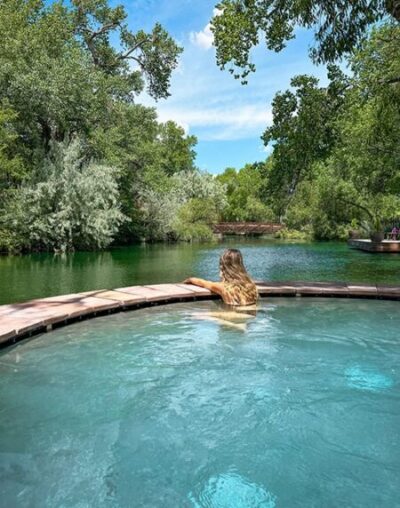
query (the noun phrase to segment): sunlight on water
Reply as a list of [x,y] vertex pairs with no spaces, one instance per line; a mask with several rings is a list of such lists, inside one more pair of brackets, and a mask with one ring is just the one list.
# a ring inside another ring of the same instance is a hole
[[275,508],[275,497],[261,487],[234,473],[228,473],[217,476],[211,477],[200,493],[198,497],[192,493],[189,494],[189,498],[194,508]]
[[393,382],[391,378],[381,373],[372,370],[367,368],[362,368],[358,366],[353,366],[345,371],[349,386],[360,390],[377,391],[384,390],[393,387]]

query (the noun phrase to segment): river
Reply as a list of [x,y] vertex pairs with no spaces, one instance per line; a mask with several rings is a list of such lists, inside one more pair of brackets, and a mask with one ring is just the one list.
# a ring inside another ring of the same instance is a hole
[[255,279],[275,281],[332,281],[400,284],[400,256],[396,254],[375,254],[350,249],[346,243],[332,242],[319,242],[301,243],[262,239],[231,238],[217,244],[171,244],[139,245],[111,249],[101,252],[78,252],[66,255],[38,254],[0,257],[0,304],[19,302],[41,297],[100,289],[181,281],[191,275],[218,280],[218,256],[228,247],[241,249],[249,272]]

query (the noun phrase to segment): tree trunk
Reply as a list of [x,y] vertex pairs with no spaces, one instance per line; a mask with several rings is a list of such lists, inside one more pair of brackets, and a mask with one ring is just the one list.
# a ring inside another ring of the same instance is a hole
[[43,145],[47,154],[48,150],[49,152],[51,137],[52,139],[52,133],[51,128],[47,121],[45,119],[39,118],[39,120],[38,120],[42,130],[42,137]]
[[398,21],[400,22],[400,0],[386,0],[386,9],[389,14]]

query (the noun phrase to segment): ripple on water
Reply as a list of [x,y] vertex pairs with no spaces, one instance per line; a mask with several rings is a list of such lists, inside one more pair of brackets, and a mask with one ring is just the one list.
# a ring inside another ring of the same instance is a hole
[[188,497],[190,501],[195,508],[275,508],[276,497],[257,484],[251,482],[237,473],[225,473],[210,478],[198,495],[191,492]]
[[360,366],[356,365],[346,369],[345,373],[347,380],[348,386],[361,390],[371,391],[375,392],[387,389],[393,387],[393,381],[390,377],[366,367],[361,368]]

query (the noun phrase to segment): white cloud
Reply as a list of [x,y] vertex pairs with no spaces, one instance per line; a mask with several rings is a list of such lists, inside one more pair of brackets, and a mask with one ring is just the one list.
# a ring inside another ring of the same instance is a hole
[[[209,22],[204,28],[204,29],[198,32],[191,32],[189,36],[191,43],[203,49],[208,50],[212,47],[214,40],[214,36],[211,30],[211,25]],[[215,8],[213,11],[213,17],[220,15],[222,11]]]
[[201,108],[203,109],[159,107],[158,112],[160,121],[164,122],[168,120],[173,120],[184,128],[186,132],[194,130],[201,135],[201,139],[218,140],[238,139],[256,136],[259,136],[262,131],[267,125],[271,123],[272,115],[266,108],[259,105],[244,105],[233,108],[228,106],[216,108]]
[[213,44],[214,38],[213,34],[211,31],[211,25],[207,24],[205,28],[198,32],[190,32],[190,39],[191,43],[203,49],[207,50],[211,48]]
[[[279,90],[284,90],[289,87],[291,77],[296,74],[311,73],[323,76],[324,68],[315,68],[309,60],[299,58],[298,50],[280,55],[268,53],[261,47],[255,49],[252,56],[259,71],[250,77],[248,86],[243,86],[228,73],[220,71],[216,65],[214,51],[206,51],[212,46],[212,33],[209,23],[199,32],[191,32],[186,42],[179,69],[173,74],[171,82],[171,97],[166,101],[155,102],[147,94],[142,94],[138,101],[146,105],[156,107],[161,122],[172,120],[184,128],[185,132],[196,135],[200,142],[204,141],[257,140],[256,150],[259,154],[259,140],[266,127],[272,123],[271,102],[275,93]],[[303,44],[305,54],[308,46],[308,39]],[[270,148],[264,148],[267,154]]]

